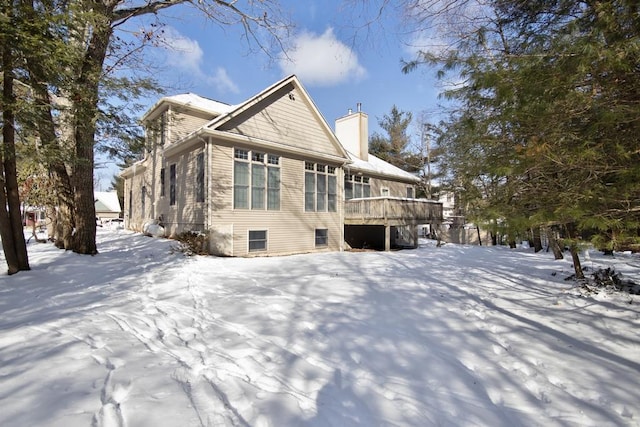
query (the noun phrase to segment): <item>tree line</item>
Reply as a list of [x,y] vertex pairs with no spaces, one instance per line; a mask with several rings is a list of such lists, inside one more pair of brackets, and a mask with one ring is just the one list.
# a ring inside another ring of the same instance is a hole
[[578,256],[581,242],[589,239],[603,250],[613,250],[639,243],[640,217],[640,4],[634,0],[543,0],[532,2],[516,0],[471,1],[405,1],[407,17],[419,29],[430,28],[438,43],[420,50],[416,57],[404,63],[403,71],[410,72],[423,66],[436,67],[439,77],[456,81],[457,85],[444,91],[443,97],[455,106],[448,118],[437,124],[436,144],[440,153],[439,170],[443,175],[442,185],[459,195],[473,220],[513,241],[530,233],[548,232],[552,243],[559,234],[572,254],[576,277],[584,277]]
[[[25,198],[36,199],[47,206],[47,212],[53,223],[52,239],[58,248],[91,255],[97,254],[93,175],[96,150],[100,149],[129,162],[143,144],[141,131],[133,117],[127,115],[125,105],[135,108],[136,99],[160,86],[147,74],[134,72],[144,63],[143,48],[161,39],[163,27],[157,12],[183,3],[194,7],[207,18],[220,24],[239,27],[253,48],[268,51],[286,37],[289,26],[276,0],[246,1],[239,5],[236,1],[212,0],[193,2],[185,0],[154,0],[139,3],[119,0],[3,0],[0,7],[0,28],[2,80],[2,95],[0,102],[2,129],[0,212],[0,233],[9,275],[30,268],[23,231],[21,205]],[[20,188],[25,194],[21,201]]]

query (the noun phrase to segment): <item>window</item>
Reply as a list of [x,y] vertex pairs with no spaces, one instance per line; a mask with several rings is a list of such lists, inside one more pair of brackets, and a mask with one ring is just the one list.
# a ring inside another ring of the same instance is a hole
[[265,209],[265,189],[266,185],[265,174],[265,168],[264,164],[251,164],[251,209]]
[[248,248],[249,252],[259,251],[263,251],[267,249],[267,230],[249,230],[249,244]]
[[412,187],[407,187],[406,190],[407,198],[414,198],[414,188]]
[[305,162],[305,211],[310,212],[316,211],[319,212],[336,212],[337,208],[337,179],[335,175],[335,167],[309,162]]
[[249,188],[249,165],[250,164],[236,161],[234,167],[234,209],[248,209],[249,205],[249,196],[248,192]]
[[280,156],[240,149],[234,149],[234,209],[275,210],[280,210]]
[[305,174],[305,211],[315,211],[315,200],[314,202],[315,194],[315,177],[316,177],[315,173],[306,171]]
[[318,247],[323,247],[328,246],[328,230],[326,229],[316,229],[315,232],[315,246]]
[[337,212],[337,177],[334,175],[328,175],[327,198],[327,207],[329,212]]
[[348,174],[345,174],[345,201],[354,198],[366,198],[371,197],[370,190],[370,178],[365,176]]
[[196,202],[204,202],[205,198],[205,182],[204,175],[205,177],[204,158],[204,153],[199,153],[196,158]]
[[363,177],[362,180],[362,187],[363,193],[362,197],[367,198],[371,197],[370,190],[370,178],[368,177]]
[[280,210],[280,167],[275,167],[269,166],[267,169],[267,210]]
[[170,187],[169,191],[170,201],[169,205],[175,205],[176,203],[176,164],[171,164],[170,167],[170,175],[169,179],[170,183],[169,182]]
[[145,202],[147,194],[146,193],[146,186],[142,186],[141,191],[141,217],[144,218],[145,218]]
[[381,190],[381,196],[386,197],[390,196],[389,195],[389,189],[385,187],[382,187]]
[[165,168],[161,168],[160,173],[160,196],[163,197],[165,196]]

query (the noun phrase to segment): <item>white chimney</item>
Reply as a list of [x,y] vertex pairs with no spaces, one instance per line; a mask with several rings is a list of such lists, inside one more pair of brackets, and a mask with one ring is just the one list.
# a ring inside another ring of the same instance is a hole
[[355,114],[350,108],[347,115],[336,120],[335,125],[335,133],[338,139],[345,149],[356,156],[361,160],[368,161],[368,118],[367,114],[361,111],[361,103],[357,103],[357,112]]

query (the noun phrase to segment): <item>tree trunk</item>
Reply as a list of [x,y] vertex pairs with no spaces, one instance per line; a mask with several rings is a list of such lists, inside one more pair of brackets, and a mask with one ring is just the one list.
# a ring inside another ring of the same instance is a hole
[[99,12],[105,19],[94,22],[92,34],[83,61],[78,80],[71,99],[74,124],[74,132],[76,160],[72,177],[75,191],[75,237],[73,250],[78,253],[94,255],[98,253],[96,242],[96,222],[93,178],[95,133],[98,114],[99,86],[112,31],[111,23],[107,17],[112,16],[115,3],[109,7],[103,4],[104,10]]
[[[5,207],[7,206],[6,195],[4,185],[2,185],[0,193],[0,237],[2,241],[2,245],[6,262],[8,267],[8,274],[11,275],[17,273],[20,269],[13,239],[13,234],[9,217],[9,215]],[[4,176],[4,169],[1,163],[0,166],[0,171]]]
[[[1,210],[5,211],[5,205],[9,211],[2,215],[2,221],[6,223],[1,226],[3,246],[9,269],[9,275],[21,270],[30,270],[24,234],[18,188],[16,159],[15,154],[15,119],[14,115],[15,99],[13,92],[13,48],[10,38],[5,35],[2,39],[3,44],[2,61],[3,73],[2,120],[3,151],[2,155],[3,167],[3,193]],[[12,13],[12,3],[4,7],[6,15],[11,19]],[[8,240],[5,248],[4,239]]]
[[512,238],[509,238],[509,246],[511,249],[515,249],[517,246],[516,240]]
[[481,245],[482,247],[481,235],[479,226],[476,226],[477,234],[480,247]]
[[572,243],[570,246],[570,250],[572,258],[574,269],[576,279],[580,280],[585,278],[581,265],[580,259],[579,258],[579,254],[578,247],[576,243]]
[[556,260],[563,259],[562,249],[561,249],[559,244],[555,236],[555,230],[551,227],[547,227],[545,229],[549,245],[553,253]]
[[49,221],[47,223],[47,239],[50,241],[56,241],[57,220],[57,216],[56,207],[50,205],[46,207],[46,217]]
[[534,226],[531,231],[532,232],[533,240],[533,245],[535,253],[542,251],[543,247],[542,245],[540,231],[540,227],[538,226]]

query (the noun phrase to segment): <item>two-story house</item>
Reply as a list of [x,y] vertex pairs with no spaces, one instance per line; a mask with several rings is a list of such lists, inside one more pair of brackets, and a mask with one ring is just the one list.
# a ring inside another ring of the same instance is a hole
[[359,110],[337,120],[335,133],[329,126],[297,78],[291,75],[238,105],[229,105],[188,94],[162,98],[141,118],[146,130],[147,150],[144,158],[121,173],[125,181],[125,227],[139,231],[149,220],[160,220],[168,237],[187,231],[207,232],[209,238],[209,249],[212,254],[235,256],[282,254],[345,249],[345,240],[353,245],[369,244],[388,249],[398,238],[417,243],[416,224],[427,217],[441,219],[441,204],[413,199],[418,178],[368,154],[368,118]]

